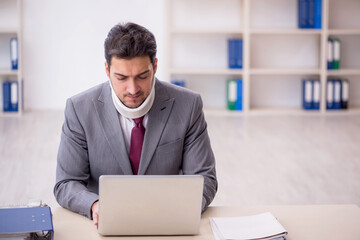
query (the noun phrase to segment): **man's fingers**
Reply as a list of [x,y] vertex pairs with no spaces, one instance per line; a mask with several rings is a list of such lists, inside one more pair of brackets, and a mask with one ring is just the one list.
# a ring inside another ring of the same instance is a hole
[[99,214],[95,213],[93,215],[93,221],[95,226],[99,225],[98,224],[98,215]]
[[94,204],[93,202],[92,208],[91,206],[92,212],[93,222],[96,227],[98,224],[98,215],[99,203],[97,200]]

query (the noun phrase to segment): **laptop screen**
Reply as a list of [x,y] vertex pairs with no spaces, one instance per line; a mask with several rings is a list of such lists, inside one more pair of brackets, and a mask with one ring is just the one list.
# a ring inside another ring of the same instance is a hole
[[200,175],[139,175],[135,176],[131,175],[105,175],[100,177],[99,194],[99,215],[98,232],[103,235],[193,235],[198,233],[200,224],[202,200],[204,178]]

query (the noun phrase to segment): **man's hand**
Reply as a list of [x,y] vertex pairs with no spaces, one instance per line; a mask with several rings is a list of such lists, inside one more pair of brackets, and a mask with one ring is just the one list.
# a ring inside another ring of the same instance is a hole
[[98,224],[98,217],[99,205],[99,201],[95,201],[97,202],[93,203],[92,208],[91,206],[92,212],[92,216],[94,225],[97,226]]

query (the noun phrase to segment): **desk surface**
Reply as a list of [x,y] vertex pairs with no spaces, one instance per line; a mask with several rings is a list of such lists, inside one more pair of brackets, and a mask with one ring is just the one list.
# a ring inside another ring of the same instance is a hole
[[233,207],[209,207],[202,216],[200,234],[195,236],[134,237],[103,237],[97,233],[96,227],[93,225],[92,221],[82,216],[59,207],[52,210],[53,214],[53,221],[55,234],[54,239],[58,240],[79,239],[85,239],[89,240],[96,239],[144,239],[148,240],[163,239],[188,240],[193,239],[200,240],[210,240],[214,239],[209,221],[209,217],[231,217],[252,215],[270,211],[288,231],[287,240],[306,240],[310,239],[323,240],[337,240],[341,239],[356,240],[360,240],[360,208],[355,205],[311,205],[297,206],[293,206],[255,206]]

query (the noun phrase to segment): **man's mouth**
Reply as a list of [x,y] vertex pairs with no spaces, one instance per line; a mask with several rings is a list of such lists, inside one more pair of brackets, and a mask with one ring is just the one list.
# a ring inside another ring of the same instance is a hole
[[141,95],[142,94],[138,94],[134,95],[127,95],[127,97],[134,100],[135,99],[139,98]]

